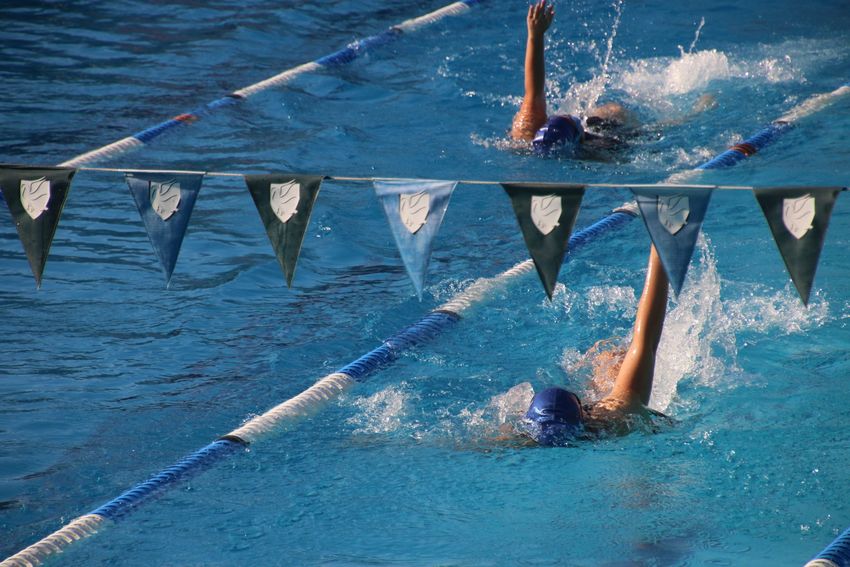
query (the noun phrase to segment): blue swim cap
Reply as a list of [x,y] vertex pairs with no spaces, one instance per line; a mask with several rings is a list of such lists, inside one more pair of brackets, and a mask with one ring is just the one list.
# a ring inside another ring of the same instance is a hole
[[562,388],[552,387],[535,394],[523,420],[526,433],[540,445],[549,446],[567,445],[575,437],[582,427],[582,413],[580,401],[576,395]]
[[571,115],[556,115],[550,117],[547,121],[537,132],[532,142],[535,152],[544,154],[551,150],[556,145],[575,147],[581,142],[584,132],[580,119]]

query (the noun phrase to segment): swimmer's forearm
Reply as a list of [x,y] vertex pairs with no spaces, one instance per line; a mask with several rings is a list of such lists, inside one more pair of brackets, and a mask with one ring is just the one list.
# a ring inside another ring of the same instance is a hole
[[528,35],[526,47],[525,68],[525,91],[526,101],[530,98],[542,98],[544,91],[545,68],[544,61],[544,36],[554,17],[554,7],[545,0],[542,0],[529,6],[527,18],[527,29]]
[[533,35],[529,32],[526,48],[525,67],[525,90],[526,100],[530,99],[536,99],[544,96],[545,69],[544,50],[544,41],[543,32],[538,35]]
[[666,311],[669,284],[667,276],[654,245],[651,247],[646,279],[635,323],[634,332],[635,338],[644,341],[654,352],[657,348],[663,328]]
[[621,400],[631,405],[639,402],[644,405],[648,404],[652,389],[656,354],[666,313],[669,283],[657,252],[652,245],[647,270],[646,280],[636,315],[632,340],[609,397]]

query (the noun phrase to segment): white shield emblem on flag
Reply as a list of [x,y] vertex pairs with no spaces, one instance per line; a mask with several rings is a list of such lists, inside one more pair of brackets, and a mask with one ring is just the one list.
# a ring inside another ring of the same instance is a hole
[[180,184],[175,180],[160,182],[150,182],[150,200],[152,208],[160,218],[164,221],[168,220],[178,209],[181,198]]
[[30,217],[34,220],[38,218],[46,209],[51,195],[50,190],[50,182],[44,177],[34,180],[20,180],[20,196],[22,205]]
[[411,234],[415,234],[427,221],[430,208],[430,195],[424,191],[413,194],[399,194],[399,215],[402,223]]
[[672,235],[676,234],[686,225],[690,213],[688,196],[680,194],[666,196],[658,195],[657,207],[658,219],[661,225]]
[[559,226],[559,222],[562,211],[561,198],[556,195],[550,195],[546,196],[531,196],[531,219],[533,223],[544,236],[550,233],[555,227]]
[[783,208],[782,219],[785,226],[794,237],[799,240],[813,227],[812,222],[815,216],[815,199],[811,194],[807,194],[800,197],[791,199],[783,199]]
[[300,184],[294,180],[288,182],[279,184],[275,183],[270,184],[270,204],[273,211],[278,218],[282,223],[286,223],[292,216],[298,212],[297,209],[300,199]]

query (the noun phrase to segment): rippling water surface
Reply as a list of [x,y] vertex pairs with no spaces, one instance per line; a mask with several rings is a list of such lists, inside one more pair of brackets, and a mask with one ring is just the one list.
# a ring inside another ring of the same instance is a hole
[[[205,473],[57,559],[56,564],[188,565],[741,565],[802,564],[850,523],[846,486],[850,300],[846,195],[837,202],[809,308],[801,307],[752,195],[738,191],[715,193],[684,292],[671,302],[652,403],[676,418],[672,429],[560,450],[494,448],[482,439],[516,406],[517,384],[566,384],[588,395],[583,353],[598,340],[629,333],[649,242],[639,221],[575,253],[565,268],[553,301],[547,302],[533,274],[496,292],[449,333],[399,361],[314,417]],[[41,291],[36,290],[11,221],[0,228],[0,311],[5,335],[0,347],[0,555],[7,557],[350,361],[482,276],[494,275],[525,257],[508,201],[498,187],[459,186],[436,244],[426,292],[420,304],[404,272],[378,204],[367,185],[329,181],[322,187],[292,289],[287,290],[248,193],[237,178],[207,178],[168,291],[122,178],[118,173],[79,172],[56,235]],[[850,14],[843,2],[774,3],[559,2],[547,53],[550,107],[579,112],[594,100],[626,102],[647,124],[681,118],[703,92],[715,96],[717,108],[639,139],[617,161],[542,160],[508,147],[505,132],[520,100],[524,3],[491,3],[402,38],[341,69],[307,74],[104,166],[241,172],[298,171],[336,175],[605,182],[654,182],[704,161],[816,93],[830,91],[848,80]],[[65,2],[5,0],[0,7],[0,161],[56,164],[442,5],[438,2]],[[848,185],[849,99],[801,122],[775,145],[736,168],[703,174],[706,183]],[[588,191],[577,226],[586,226],[629,197],[620,191]]]

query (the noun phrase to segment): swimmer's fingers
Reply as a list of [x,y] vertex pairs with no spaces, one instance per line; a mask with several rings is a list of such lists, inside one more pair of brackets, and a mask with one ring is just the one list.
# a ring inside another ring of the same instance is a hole
[[709,93],[705,93],[699,97],[699,98],[694,104],[692,108],[692,113],[698,113],[706,111],[714,108],[717,106],[717,102],[713,94]]
[[549,27],[554,16],[554,7],[545,0],[541,1],[531,5],[528,12],[527,21],[528,30],[530,35],[542,35]]
[[554,18],[555,12],[554,4],[549,4],[544,6],[544,10],[543,15],[546,21],[546,27],[548,28]]

